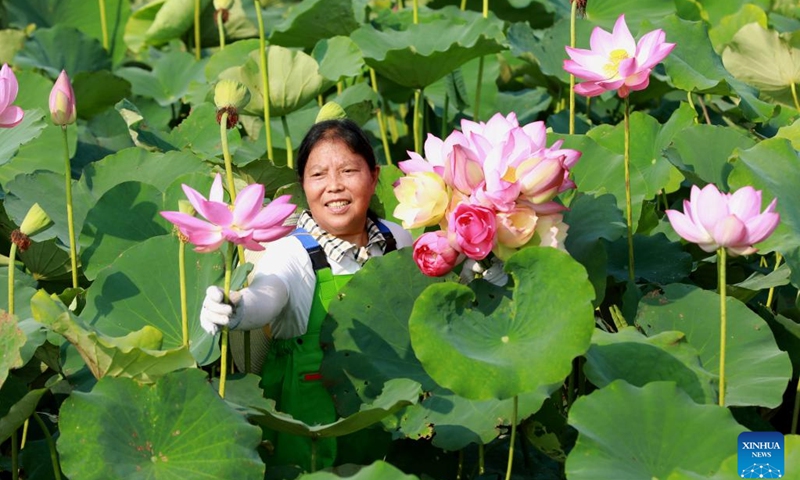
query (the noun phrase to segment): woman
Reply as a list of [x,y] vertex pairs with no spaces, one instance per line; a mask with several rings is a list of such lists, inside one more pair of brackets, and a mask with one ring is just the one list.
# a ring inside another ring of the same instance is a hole
[[[413,244],[410,234],[394,223],[377,219],[368,209],[378,181],[379,170],[369,140],[354,122],[345,119],[324,121],[313,125],[300,145],[297,162],[298,175],[309,206],[299,217],[295,233],[270,244],[254,268],[253,280],[248,287],[230,295],[233,306],[222,303],[222,291],[216,286],[209,287],[201,313],[201,323],[204,329],[214,335],[220,325],[248,331],[270,325],[273,338],[262,372],[262,384],[267,398],[275,399],[277,409],[311,425],[333,423],[337,418],[331,398],[322,385],[319,370],[322,354],[319,344],[320,327],[326,315],[328,304],[338,291],[368,259]],[[310,471],[311,444],[308,438],[270,432],[268,437],[275,447],[272,465],[297,464]],[[317,440],[317,468],[332,465],[336,457],[336,441],[332,439]]]

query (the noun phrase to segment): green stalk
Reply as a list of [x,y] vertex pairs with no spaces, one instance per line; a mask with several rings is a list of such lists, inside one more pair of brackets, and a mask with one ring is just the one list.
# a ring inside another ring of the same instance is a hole
[[[229,328],[226,326],[221,329],[221,356],[220,375],[219,394],[222,399],[225,395],[225,389],[228,367],[228,338]],[[228,242],[227,247],[227,252],[224,259],[224,282],[223,289],[225,302],[230,302],[230,296],[231,278],[233,266],[231,265],[235,244]]]
[[[575,128],[575,93],[574,89],[575,85],[575,76],[571,73],[569,76],[570,83],[569,96],[569,133],[570,135],[574,134]],[[570,25],[570,47],[575,48],[576,44],[576,27],[577,5],[577,0],[572,0],[571,4]]]
[[421,90],[416,88],[414,95],[414,106],[412,123],[414,139],[415,151],[418,152],[422,152],[421,147],[422,143],[421,138],[422,137],[420,127],[419,116],[421,96]]
[[467,10],[466,9],[466,6],[467,0],[461,0],[460,10],[463,11]]
[[201,4],[200,0],[195,0],[194,5],[194,30],[195,52],[195,56],[196,60],[201,60],[201,47],[200,24],[200,8]]
[[72,284],[73,288],[78,288],[78,278],[77,257],[73,213],[73,205],[71,179],[71,166],[70,162],[67,126],[63,124],[62,129],[64,141],[65,155],[65,182],[67,210],[67,218],[68,224],[70,256],[72,273]]
[[790,433],[794,434],[798,434],[798,419],[800,416],[800,382],[799,380],[796,393],[792,419],[792,424],[791,428]]
[[[481,98],[482,82],[483,73],[484,69],[484,57],[480,57],[479,61],[477,79],[475,98],[474,113],[474,120],[479,122],[480,114],[479,116]],[[483,0],[483,19],[488,18],[488,0]]]
[[449,102],[449,94],[445,93],[443,113],[442,124],[441,135],[442,140],[447,137],[448,118]]
[[488,0],[484,0],[483,3],[483,16],[484,18],[488,18],[488,5],[489,1]]
[[413,7],[413,24],[417,24],[419,23],[418,12],[419,7],[418,4],[418,0],[413,0],[412,9]]
[[516,433],[516,427],[518,411],[518,396],[514,396],[513,403],[513,408],[511,422],[511,434],[506,476],[505,479],[510,480],[511,476],[513,461],[514,449]]
[[283,127],[285,139],[286,148],[287,156],[287,165],[290,169],[294,169],[293,148],[291,139],[287,120],[285,115],[281,115],[281,122]]
[[219,38],[220,50],[224,50],[225,46],[225,32],[223,22],[222,14],[218,12],[217,18],[217,22],[218,32]]
[[272,135],[270,121],[270,102],[268,74],[268,70],[264,24],[261,7],[258,0],[254,0],[254,4],[257,10],[257,15],[259,34],[260,62],[259,67],[261,78],[263,101],[263,105],[265,130],[267,150],[267,156],[269,160],[273,160],[273,154]]
[[39,415],[34,412],[33,416],[40,427],[45,437],[46,442],[49,448],[51,461],[54,473],[54,478],[57,480],[61,480],[61,472],[56,448],[55,443],[47,427]]
[[186,280],[185,255],[185,244],[183,238],[179,238],[179,273],[180,295],[181,318],[182,332],[182,345],[187,348],[189,347],[188,316]]
[[[767,308],[771,310],[773,308],[771,307],[773,300],[775,287],[774,286],[769,289],[767,302],[766,304]],[[782,256],[779,252],[775,252],[776,264],[775,262],[774,271],[778,269],[782,260]]]
[[12,480],[18,480],[19,476],[19,447],[17,435],[17,431],[15,429],[11,436],[11,445],[12,449],[11,456],[11,460]]
[[793,81],[790,85],[790,87],[794,103],[795,109],[799,111],[800,111],[800,100],[798,100],[798,95],[796,89],[795,83]]
[[628,253],[629,280],[635,283],[634,259],[633,238],[632,209],[630,179],[630,105],[629,98],[625,96],[624,125],[624,164],[625,186],[626,210]]
[[311,473],[316,472],[317,454],[317,439],[314,437],[312,437],[311,442],[312,442],[311,447]]
[[106,9],[105,0],[98,0],[100,16],[102,35],[103,44],[103,48],[107,51],[109,50],[109,37],[107,24]]
[[9,255],[8,282],[8,314],[13,315],[15,310],[14,299],[14,282],[15,260],[17,249],[17,245],[12,242],[11,245]]
[[231,202],[235,201],[236,194],[232,170],[232,158],[229,151],[229,147],[227,135],[227,121],[229,115],[227,111],[223,111],[219,121],[220,129],[220,134],[221,144],[226,174],[227,187],[231,198]]
[[[387,164],[392,165],[391,154],[389,148],[389,144],[387,135],[385,117],[384,119],[382,109],[379,105],[377,112],[377,119],[386,158]],[[374,68],[370,67],[370,78],[373,91],[377,94],[379,94],[378,90],[376,74]]]
[[719,380],[719,405],[724,407],[725,393],[725,367],[727,326],[726,321],[726,251],[724,247],[720,247],[717,251],[718,255],[719,283],[720,307],[720,364],[719,369],[720,373]]
[[480,443],[478,446],[479,459],[478,462],[478,474],[482,476],[485,472],[485,447],[483,443]]

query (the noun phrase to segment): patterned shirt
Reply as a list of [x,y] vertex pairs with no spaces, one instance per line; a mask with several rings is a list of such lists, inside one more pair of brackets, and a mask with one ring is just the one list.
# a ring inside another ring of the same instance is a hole
[[312,217],[310,211],[306,210],[300,216],[297,223],[297,227],[302,228],[308,232],[320,245],[327,257],[340,264],[342,259],[348,256],[356,261],[361,267],[370,258],[369,250],[373,245],[377,245],[384,252],[386,245],[386,240],[376,224],[368,217],[365,225],[368,233],[368,240],[367,245],[361,247],[335,236],[324,230]]

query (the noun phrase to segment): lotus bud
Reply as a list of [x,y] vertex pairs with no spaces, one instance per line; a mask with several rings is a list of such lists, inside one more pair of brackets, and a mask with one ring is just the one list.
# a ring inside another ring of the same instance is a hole
[[49,106],[52,120],[54,124],[64,126],[75,123],[76,119],[76,105],[74,92],[69,78],[65,71],[62,70],[51,91],[49,99]]
[[327,102],[321,109],[318,114],[315,120],[315,123],[330,120],[342,119],[348,117],[345,111],[337,102]]
[[234,2],[232,1],[234,0],[213,0],[213,4],[215,9],[218,10],[229,10],[232,6]]
[[226,127],[229,129],[234,127],[238,122],[238,109],[242,108],[250,102],[250,93],[246,86],[234,80],[223,79],[216,84],[214,97],[214,101],[217,108],[217,122],[219,123],[224,112],[228,113],[227,123]]
[[24,218],[22,223],[20,226],[20,230],[24,235],[32,236],[45,230],[52,225],[52,221],[45,211],[40,207],[38,203],[35,203],[29,210]]

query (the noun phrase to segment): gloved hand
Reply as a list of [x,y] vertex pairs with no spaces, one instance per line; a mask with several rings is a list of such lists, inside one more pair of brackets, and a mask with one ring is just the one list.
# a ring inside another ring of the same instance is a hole
[[460,276],[463,283],[468,283],[474,279],[476,274],[494,285],[502,287],[508,283],[508,276],[503,269],[503,261],[498,258],[493,256],[491,260],[491,266],[487,269],[479,262],[468,258],[464,263]]
[[231,329],[235,329],[241,321],[241,308],[238,312],[236,307],[241,299],[241,293],[237,291],[230,291],[230,303],[223,302],[224,297],[222,288],[215,286],[209,286],[206,291],[206,296],[203,303],[200,315],[200,320],[201,326],[208,334],[215,335],[221,327],[227,326]]

